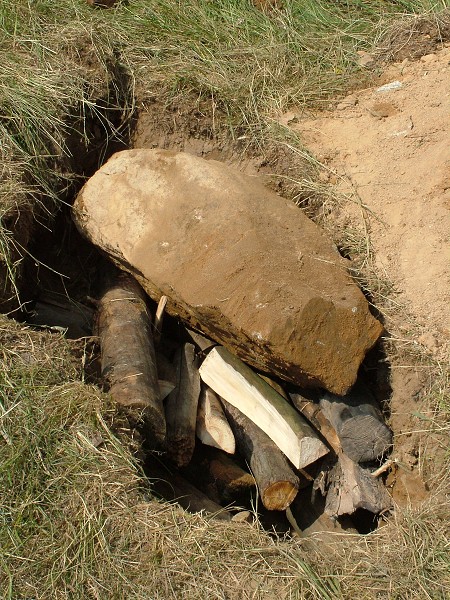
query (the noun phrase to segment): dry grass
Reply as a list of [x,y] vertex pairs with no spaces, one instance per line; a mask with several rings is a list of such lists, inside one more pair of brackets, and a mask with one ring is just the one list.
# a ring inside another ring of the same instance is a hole
[[[257,525],[225,524],[156,501],[133,456],[112,432],[117,417],[106,396],[82,381],[83,346],[71,344],[56,334],[32,331],[0,317],[0,595],[5,598],[165,599],[170,598],[271,599],[445,599],[450,588],[448,547],[450,511],[447,501],[449,456],[442,447],[448,432],[450,385],[446,368],[433,364],[414,343],[413,330],[397,334],[434,376],[422,400],[424,438],[434,440],[442,460],[439,467],[426,472],[435,492],[419,509],[398,509],[384,526],[368,536],[337,536],[334,545],[272,538]],[[396,12],[449,6],[447,2],[370,2],[362,0],[338,3],[284,1],[285,9],[264,15],[248,2],[162,1],[122,3],[113,11],[91,10],[83,1],[42,2],[4,2],[0,8],[1,46],[4,66],[0,76],[2,182],[0,188],[0,254],[7,271],[1,285],[11,282],[20,267],[32,217],[54,212],[80,172],[75,167],[67,138],[82,138],[77,148],[92,149],[91,123],[99,125],[102,134],[100,158],[111,140],[125,135],[136,97],[166,104],[208,100],[217,128],[235,138],[243,135],[260,148],[284,148],[308,168],[302,178],[292,169],[283,175],[287,192],[325,224],[337,203],[357,200],[337,197],[328,187],[313,180],[320,165],[301,148],[301,141],[290,137],[274,123],[274,117],[291,105],[320,104],[350,85],[357,68],[355,51],[368,47],[384,22]],[[355,258],[356,273],[388,320],[402,313],[387,282],[382,282],[373,267],[367,229],[337,231],[338,242]],[[391,341],[390,357],[399,352],[396,340]]]
[[327,544],[272,538],[257,525],[231,524],[186,513],[179,508],[155,501],[132,456],[111,432],[109,425],[114,424],[114,413],[105,396],[80,381],[83,346],[70,344],[58,334],[35,332],[3,319],[0,323],[2,353],[0,455],[0,591],[2,598],[67,598],[238,599],[263,598],[360,599],[389,598],[444,599],[449,582],[448,542],[450,509],[438,493],[418,510],[398,510],[389,522],[369,536],[338,536]]

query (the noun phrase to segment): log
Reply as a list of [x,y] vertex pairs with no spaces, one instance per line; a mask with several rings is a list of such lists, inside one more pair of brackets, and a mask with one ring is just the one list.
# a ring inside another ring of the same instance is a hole
[[271,378],[269,376],[259,373],[259,376],[269,385],[283,397],[284,399],[289,400],[288,396],[286,392],[283,387]]
[[167,448],[169,457],[180,467],[187,465],[192,457],[195,445],[197,409],[200,392],[200,378],[197,367],[195,349],[192,344],[186,344],[178,350],[175,358],[177,377],[177,385],[166,401],[167,439]]
[[346,514],[350,515],[360,508],[376,514],[392,509],[392,499],[384,486],[379,479],[372,477],[370,471],[363,469],[343,453],[338,462],[328,475],[328,483],[329,487],[326,500],[325,513],[334,518]]
[[183,471],[184,475],[209,497],[220,504],[227,504],[233,501],[239,501],[248,500],[256,486],[255,478],[242,468],[228,455],[217,448],[200,446],[195,452],[190,464]]
[[304,398],[299,394],[291,394],[291,398],[296,408],[304,414],[328,442],[337,456],[337,463],[325,474],[326,482],[322,487],[322,493],[328,487],[326,506],[326,513],[334,517],[346,514],[352,514],[359,508],[364,508],[376,514],[390,508],[392,500],[381,482],[373,478],[372,474],[363,468],[344,453],[340,440],[333,427],[324,414],[319,405]]
[[218,448],[230,454],[234,454],[235,450],[235,441],[233,433],[224,413],[219,399],[215,392],[205,385],[203,385],[200,395],[197,417],[196,433],[198,438],[206,445]]
[[168,501],[175,501],[183,508],[189,512],[195,513],[200,512],[205,512],[220,520],[231,521],[231,515],[227,510],[212,500],[205,494],[199,490],[178,473],[173,472],[171,473],[166,470],[159,464],[154,461],[147,464],[146,473],[150,480],[152,491],[162,498]]
[[304,416],[321,434],[337,455],[342,454],[342,449],[339,438],[331,424],[325,416],[318,403],[315,403],[305,398],[299,394],[291,393],[290,396],[294,405]]
[[151,332],[151,320],[147,307],[144,291],[130,275],[121,273],[111,280],[99,302],[97,321],[97,329],[100,340],[102,376],[111,395],[116,403],[129,409],[142,410],[146,425],[148,439],[152,447],[158,447],[163,444],[166,434],[166,423],[159,388],[155,354]]
[[200,369],[200,374],[204,382],[208,385],[222,398],[237,408],[267,434],[293,464],[296,468],[301,469],[317,460],[329,451],[309,425],[292,406],[245,364],[223,347],[218,346],[212,349],[204,361]]
[[373,397],[369,390],[361,384],[357,384],[345,398],[326,393],[321,397],[319,403],[323,414],[335,430],[343,450],[347,456],[357,462],[366,462],[375,460],[384,454],[392,445],[392,432],[385,423]]
[[284,456],[271,439],[248,418],[230,403],[223,401],[224,409],[234,433],[238,450],[248,462],[250,469],[256,481],[263,505],[266,509],[279,511],[286,510],[297,494],[299,486],[299,481]]

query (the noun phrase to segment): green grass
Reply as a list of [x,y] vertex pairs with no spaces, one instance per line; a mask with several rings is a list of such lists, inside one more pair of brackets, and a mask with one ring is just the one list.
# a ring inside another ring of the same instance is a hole
[[[113,10],[93,10],[82,0],[68,0],[56,4],[48,0],[34,2],[5,0],[0,7],[0,50],[3,58],[0,76],[0,158],[4,177],[0,186],[0,255],[6,286],[11,293],[25,250],[12,242],[14,226],[24,229],[20,218],[24,210],[33,211],[38,221],[55,212],[60,204],[80,182],[80,166],[74,156],[93,149],[91,123],[96,122],[104,133],[102,157],[110,140],[126,135],[127,125],[137,103],[156,98],[163,106],[171,102],[194,106],[204,100],[214,124],[213,134],[225,130],[230,139],[239,137],[264,152],[264,148],[284,143],[285,134],[273,119],[291,105],[307,107],[320,104],[349,88],[359,70],[356,51],[371,46],[381,30],[399,14],[437,10],[446,7],[449,2],[418,2],[374,1],[326,2],[285,0],[282,10],[265,13],[254,7],[250,1],[162,0],[122,2]],[[312,173],[292,190],[292,195],[310,197]],[[293,140],[298,149],[302,141]]]

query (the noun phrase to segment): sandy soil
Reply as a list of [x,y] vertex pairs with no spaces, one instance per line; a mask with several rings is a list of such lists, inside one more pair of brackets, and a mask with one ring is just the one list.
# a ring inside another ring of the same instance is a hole
[[[341,225],[368,230],[373,250],[376,270],[394,284],[396,302],[402,307],[401,314],[409,313],[422,330],[418,340],[434,357],[443,360],[448,357],[450,333],[450,288],[449,284],[450,262],[450,146],[449,141],[450,49],[448,45],[413,62],[408,60],[391,65],[384,73],[377,87],[361,90],[350,94],[327,112],[306,118],[292,111],[282,116],[280,122],[300,133],[308,146],[323,165],[322,179],[336,185],[339,191],[352,195],[355,202],[344,202],[337,217]],[[380,86],[392,83],[390,90]]]

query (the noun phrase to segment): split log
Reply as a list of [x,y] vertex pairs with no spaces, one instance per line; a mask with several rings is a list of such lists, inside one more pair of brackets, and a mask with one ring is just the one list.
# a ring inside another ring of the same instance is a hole
[[292,406],[245,364],[223,347],[218,346],[212,349],[200,368],[200,374],[204,382],[208,385],[222,398],[237,408],[267,434],[293,464],[296,468],[300,469],[317,460],[329,451],[309,425]]
[[218,448],[230,454],[234,454],[235,450],[235,441],[233,433],[223,411],[222,406],[218,397],[208,386],[204,385],[201,390],[198,408],[196,432],[198,438],[206,445]]
[[167,443],[168,456],[180,467],[187,465],[192,457],[195,446],[196,424],[198,404],[200,392],[200,378],[196,362],[195,347],[191,344],[186,344],[178,350],[175,360],[177,375],[177,385],[166,401]]
[[225,412],[234,432],[238,449],[247,461],[257,484],[264,507],[270,510],[286,510],[297,494],[299,486],[299,480],[290,467],[285,457],[270,438],[240,411],[228,402],[223,401]]
[[364,509],[376,514],[392,509],[392,499],[380,480],[372,477],[370,471],[363,469],[350,458],[343,454],[338,462],[328,475],[328,490],[325,509],[326,514],[335,517],[346,514],[352,514],[358,509]]
[[191,513],[203,512],[207,513],[220,520],[231,521],[231,515],[227,510],[212,500],[205,494],[199,490],[178,473],[169,473],[160,465],[155,460],[152,464],[148,464],[146,471],[150,481],[152,491],[167,501],[176,501],[183,508]]
[[97,324],[98,334],[100,339],[102,376],[115,402],[123,407],[142,410],[146,422],[147,434],[150,444],[157,447],[164,443],[166,432],[166,423],[159,388],[155,354],[151,332],[151,319],[147,309],[145,294],[136,281],[130,275],[122,273],[116,276],[99,301]]
[[256,486],[255,478],[242,468],[228,455],[222,451],[212,447],[200,446],[195,452],[190,464],[183,470],[183,474],[187,477],[202,491],[209,497],[220,504],[228,504],[229,502],[247,500]]
[[375,460],[385,453],[392,445],[392,432],[385,423],[382,416],[370,391],[361,384],[357,384],[350,393],[343,397],[336,396],[332,394],[326,393],[321,397],[319,403],[324,415],[336,432],[343,450],[347,456],[357,462],[365,462]]

